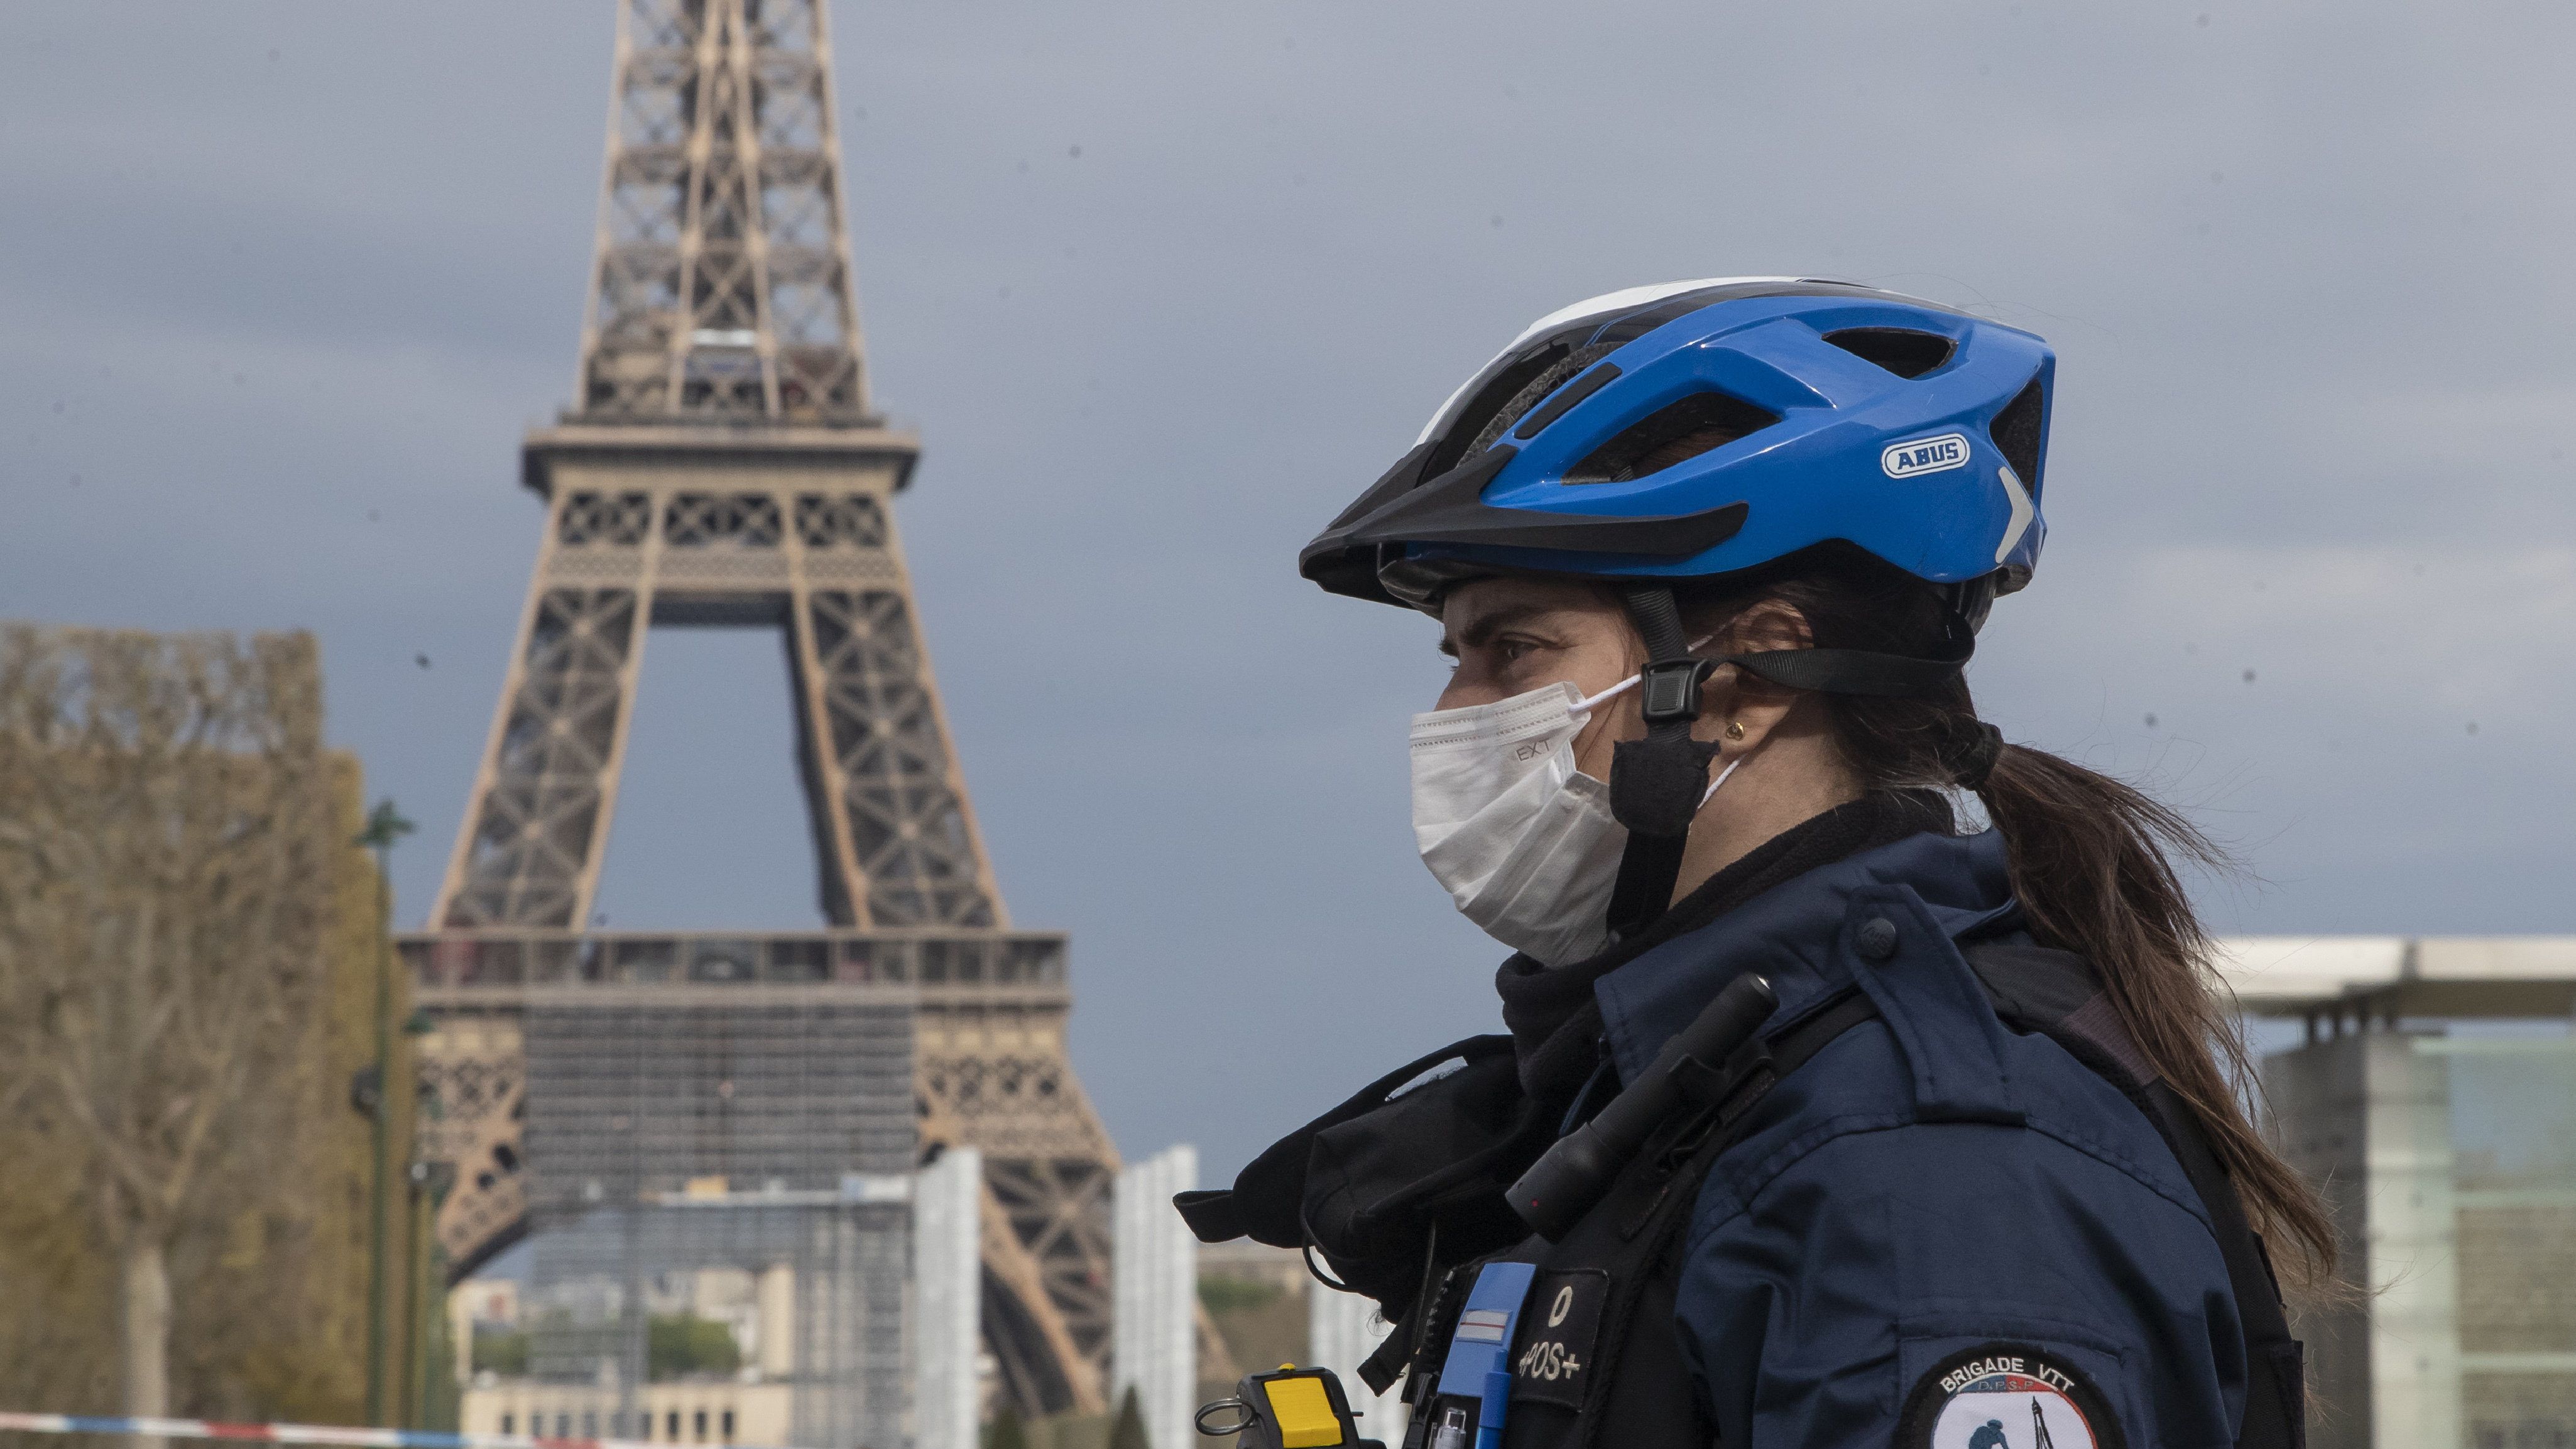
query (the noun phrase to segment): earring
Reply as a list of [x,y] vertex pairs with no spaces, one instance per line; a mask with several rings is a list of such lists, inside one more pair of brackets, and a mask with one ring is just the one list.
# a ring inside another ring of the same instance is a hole
[[1744,728],[1740,721],[1730,721],[1726,726],[1724,732],[1725,738],[1731,741],[1741,741],[1745,735]]

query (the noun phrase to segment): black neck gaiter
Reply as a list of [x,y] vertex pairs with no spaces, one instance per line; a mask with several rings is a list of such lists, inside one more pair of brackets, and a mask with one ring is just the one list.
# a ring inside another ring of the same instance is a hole
[[1506,1025],[1513,1035],[1523,1089],[1541,1103],[1567,1107],[1597,1066],[1603,1023],[1592,989],[1598,980],[1659,944],[1708,925],[1757,896],[1810,871],[1923,832],[1949,833],[1954,827],[1947,800],[1931,791],[1873,792],[1789,828],[1715,874],[1636,935],[1616,942],[1587,960],[1552,969],[1518,952],[1501,964],[1496,979]]

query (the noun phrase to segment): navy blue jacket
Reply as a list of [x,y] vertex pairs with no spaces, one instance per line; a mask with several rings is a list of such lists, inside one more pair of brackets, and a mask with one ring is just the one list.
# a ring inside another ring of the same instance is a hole
[[[1772,1027],[1784,1028],[1846,986],[1857,985],[1878,1009],[1776,1085],[1706,1179],[1686,1234],[1676,1313],[1682,1350],[1728,1449],[1832,1449],[1907,1443],[2031,1442],[2032,1389],[2054,1415],[2081,1401],[2100,1443],[2152,1449],[2224,1449],[2235,1441],[2247,1381],[2242,1331],[2211,1220],[2157,1129],[2122,1092],[2044,1036],[2016,1034],[2000,1022],[1953,941],[2013,922],[2000,836],[1919,835],[1808,873],[1615,970],[1595,985],[1616,1070],[1629,1080],[1740,971],[1763,971],[1781,998]],[[1895,927],[1895,950],[1866,955],[1856,942],[1876,920]],[[2047,1394],[2063,1378],[2092,1390],[2061,1402]],[[1964,1392],[1935,1435],[1923,1417]],[[2059,1449],[2083,1442],[2053,1418]]]

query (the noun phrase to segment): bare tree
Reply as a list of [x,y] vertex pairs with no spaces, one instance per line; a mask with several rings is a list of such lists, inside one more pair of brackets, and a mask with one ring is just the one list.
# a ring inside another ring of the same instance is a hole
[[276,1078],[322,983],[321,931],[330,909],[333,822],[321,738],[318,664],[311,636],[178,635],[0,626],[0,1111],[44,1121],[64,1143],[96,1244],[117,1266],[123,1396],[128,1413],[163,1414],[169,1409],[172,1245],[193,1222],[221,1219],[224,1205],[197,1201],[210,1179],[232,1177],[265,1147],[253,1107]]

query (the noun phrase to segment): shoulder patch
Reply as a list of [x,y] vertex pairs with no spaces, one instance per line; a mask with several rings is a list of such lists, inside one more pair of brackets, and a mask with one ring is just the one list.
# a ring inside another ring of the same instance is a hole
[[1594,1354],[1611,1278],[1604,1269],[1581,1269],[1539,1273],[1522,1314],[1522,1344],[1513,1364],[1512,1399],[1551,1402],[1579,1412],[1585,1407],[1588,1373]]
[[1908,1391],[1896,1443],[1903,1449],[2125,1449],[2118,1422],[2103,1393],[2066,1357],[2029,1344],[1989,1342],[1948,1356],[1927,1369]]

